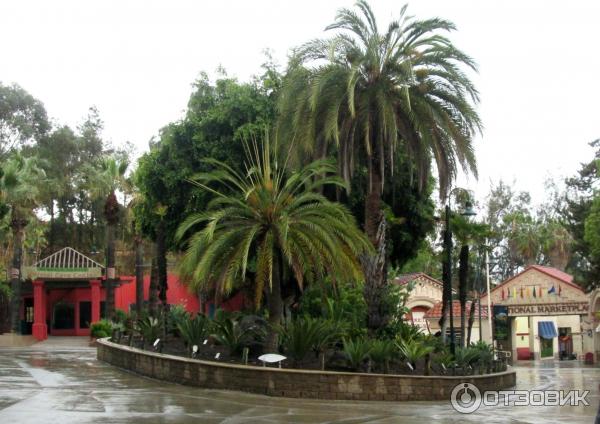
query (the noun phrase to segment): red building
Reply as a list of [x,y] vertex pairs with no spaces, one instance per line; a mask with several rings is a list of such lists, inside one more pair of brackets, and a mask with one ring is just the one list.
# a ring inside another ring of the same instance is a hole
[[[105,286],[104,267],[98,263],[71,248],[67,247],[38,262],[32,267],[25,268],[23,274],[26,280],[22,288],[23,298],[21,316],[22,321],[21,332],[25,334],[32,334],[37,340],[44,340],[50,335],[68,336],[84,336],[90,334],[90,323],[100,320],[103,314],[106,297]],[[200,308],[198,296],[188,291],[187,287],[181,284],[176,276],[168,275],[167,303],[172,304],[181,304],[190,312],[198,312]],[[126,312],[135,306],[135,277],[121,276],[115,287],[115,307]],[[149,276],[144,281],[144,299],[148,300],[149,288]],[[210,306],[204,305],[207,312]]]

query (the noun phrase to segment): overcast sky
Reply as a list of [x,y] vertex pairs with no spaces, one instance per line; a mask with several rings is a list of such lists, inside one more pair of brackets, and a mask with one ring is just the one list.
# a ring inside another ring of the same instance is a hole
[[[44,103],[49,114],[56,122],[76,126],[92,104],[97,106],[105,123],[105,137],[116,144],[131,140],[141,152],[147,149],[147,142],[164,125],[181,117],[191,90],[191,84],[202,70],[214,76],[219,64],[232,76],[245,80],[260,71],[264,49],[271,48],[279,62],[284,65],[289,48],[323,35],[323,28],[332,21],[338,8],[352,5],[353,1],[298,0],[291,2],[278,0],[248,1],[48,1],[0,0],[0,82],[16,82]],[[475,190],[480,196],[487,191],[490,179],[516,180],[518,188],[531,191],[536,201],[543,201],[543,182],[549,176],[559,177],[573,173],[593,153],[586,143],[600,137],[600,46],[600,1],[499,1],[417,0],[409,3],[409,13],[421,18],[439,16],[453,21],[459,29],[451,35],[452,40],[478,62],[481,71],[474,78],[482,99],[478,108],[485,126],[484,134],[475,141],[480,175],[479,181],[461,179],[459,184]],[[371,0],[381,28],[400,11],[403,1]]]

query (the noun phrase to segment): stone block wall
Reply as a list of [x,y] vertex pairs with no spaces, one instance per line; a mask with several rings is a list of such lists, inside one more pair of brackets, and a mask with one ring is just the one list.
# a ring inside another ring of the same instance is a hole
[[481,391],[506,389],[514,386],[516,381],[516,373],[512,371],[482,376],[415,376],[353,373],[248,366],[195,360],[145,351],[112,343],[105,339],[97,340],[97,355],[98,359],[118,367],[146,376],[176,383],[212,389],[235,390],[280,397],[344,400],[412,401],[441,400],[449,400],[452,389],[459,383],[471,383],[477,386]]

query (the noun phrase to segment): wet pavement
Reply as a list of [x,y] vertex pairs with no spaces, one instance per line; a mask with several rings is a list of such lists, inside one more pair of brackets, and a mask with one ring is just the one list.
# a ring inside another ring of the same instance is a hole
[[482,407],[472,414],[464,415],[454,411],[448,402],[357,402],[286,399],[224,391],[207,390],[160,382],[128,373],[97,361],[94,348],[87,347],[87,339],[71,338],[51,338],[46,342],[25,348],[0,348],[0,423],[219,423],[462,423],[476,422],[499,423],[593,423],[599,400],[600,367],[583,367],[578,363],[532,363],[516,366],[518,389],[534,389],[538,390],[567,389],[591,390],[587,398],[591,406],[520,406]]

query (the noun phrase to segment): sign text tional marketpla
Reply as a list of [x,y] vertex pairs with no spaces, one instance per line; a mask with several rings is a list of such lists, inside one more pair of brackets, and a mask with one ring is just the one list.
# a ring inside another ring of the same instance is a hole
[[578,315],[587,314],[589,310],[589,304],[584,302],[574,302],[572,303],[561,303],[539,304],[517,305],[508,305],[508,316],[514,316],[541,315]]

